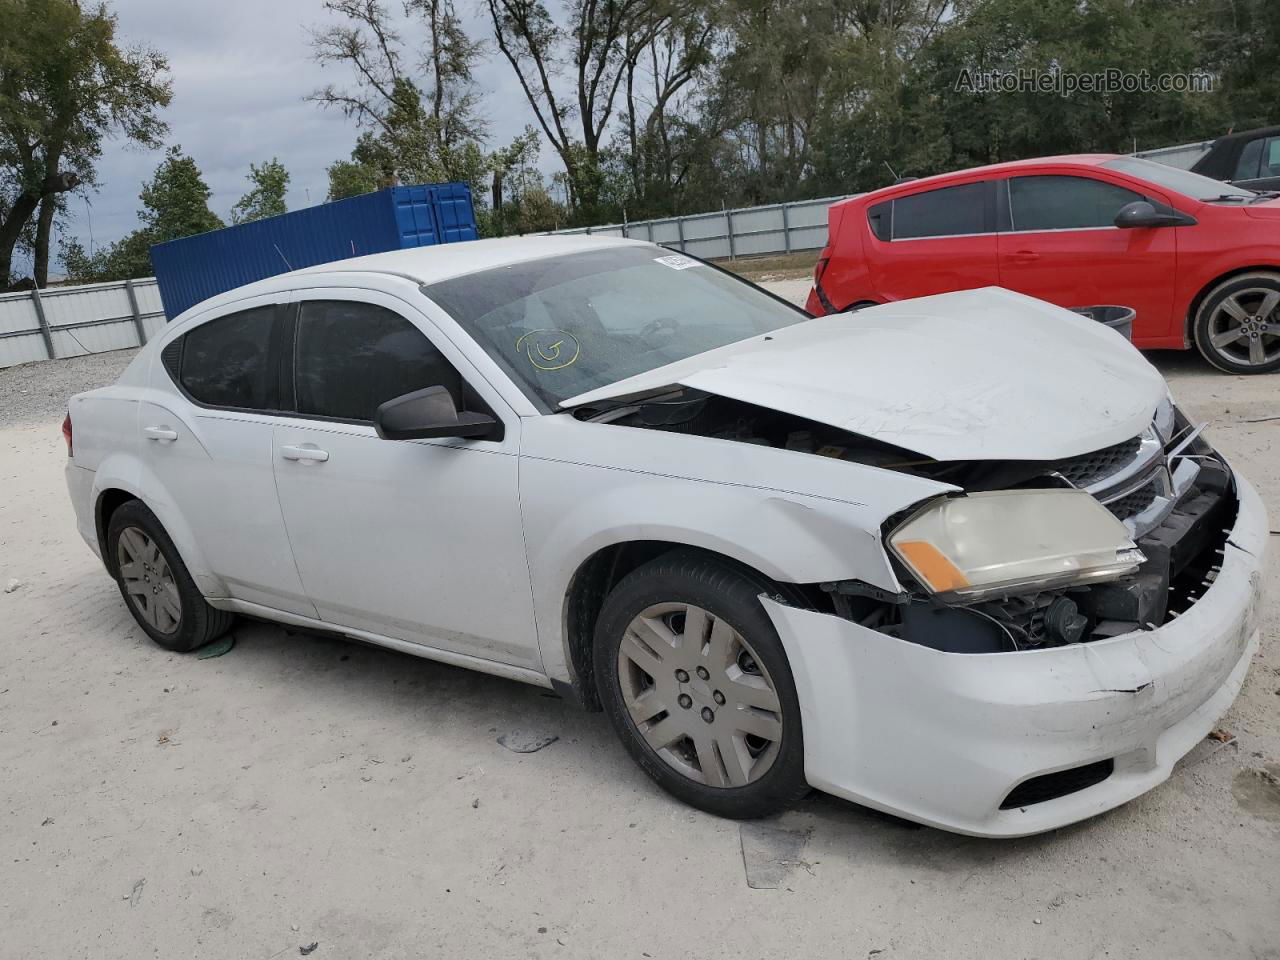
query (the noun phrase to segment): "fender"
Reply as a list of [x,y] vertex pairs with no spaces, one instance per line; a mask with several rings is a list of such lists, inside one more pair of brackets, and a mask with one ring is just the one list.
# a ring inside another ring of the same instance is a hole
[[[520,481],[525,538],[543,666],[552,679],[569,681],[571,675],[564,601],[574,577],[584,562],[602,548],[633,541],[662,541],[703,548],[742,563],[779,582],[802,584],[856,578],[894,592],[901,589],[880,541],[879,528],[889,516],[922,500],[955,488],[928,480],[841,461],[731,441],[579,422],[558,416],[526,419]],[[571,455],[584,431],[614,431],[621,449],[609,452],[609,467],[530,453]],[[698,477],[680,476],[694,462],[708,475]],[[721,457],[705,455],[719,444]],[[690,456],[696,446],[703,456]],[[618,467],[631,460],[636,467]]]
[[169,491],[154,472],[135,456],[125,453],[110,454],[99,464],[91,490],[91,501],[95,513],[100,498],[105,491],[112,489],[122,490],[138,498],[155,514],[174,543],[184,564],[204,596],[216,598],[230,596],[226,584],[212,573],[190,527]]

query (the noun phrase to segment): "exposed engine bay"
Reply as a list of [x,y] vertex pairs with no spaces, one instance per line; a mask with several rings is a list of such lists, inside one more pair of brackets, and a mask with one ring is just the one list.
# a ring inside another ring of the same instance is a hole
[[[1191,606],[1216,576],[1238,504],[1230,469],[1183,416],[1169,407],[1169,422],[1128,441],[1062,461],[940,461],[817,422],[727,398],[681,388],[661,396],[574,411],[582,419],[758,444],[871,465],[953,484],[970,493],[1013,489],[1066,487],[1087,490],[1123,522],[1146,559],[1133,573],[1109,582],[1012,594],[970,603],[944,602],[915,587],[895,595],[858,581],[820,584],[814,601],[864,627],[947,652],[982,653],[1028,650],[1091,641],[1162,625]],[[885,535],[904,518],[898,515],[885,523]],[[900,583],[912,584],[911,576],[900,570]]]

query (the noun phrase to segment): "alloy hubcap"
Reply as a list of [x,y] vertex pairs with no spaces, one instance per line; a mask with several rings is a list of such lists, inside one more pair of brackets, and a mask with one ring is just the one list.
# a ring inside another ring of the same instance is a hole
[[1230,295],[1218,306],[1209,322],[1209,342],[1218,354],[1235,363],[1251,366],[1259,366],[1280,358],[1280,323],[1277,319],[1277,308],[1280,304],[1280,291],[1267,288],[1249,288]]
[[739,787],[759,779],[770,769],[777,755],[783,732],[781,706],[773,682],[745,639],[723,620],[698,607],[680,603],[661,603],[645,609],[628,626],[620,642],[618,672],[624,703],[640,736],[672,768],[696,781],[717,787]]
[[117,564],[129,600],[145,622],[161,633],[170,634],[177,630],[181,622],[181,603],[177,587],[168,564],[156,543],[137,527],[127,527],[121,532],[117,547]]

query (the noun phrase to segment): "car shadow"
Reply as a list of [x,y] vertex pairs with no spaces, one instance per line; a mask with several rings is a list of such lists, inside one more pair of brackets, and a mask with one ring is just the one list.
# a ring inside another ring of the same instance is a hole
[[[574,777],[582,777],[582,790],[601,800],[616,792],[619,803],[636,804],[667,816],[679,802],[665,794],[631,761],[602,713],[588,713],[550,691],[527,684],[344,639],[243,619],[236,628],[237,644],[231,653],[259,683],[280,682],[335,711],[366,711],[375,703],[387,727],[429,732],[452,739],[461,750],[489,751],[499,735],[513,731],[532,731],[557,736],[576,756],[566,759]],[[950,834],[815,791],[773,820],[783,827],[800,829],[809,837],[807,858],[878,860],[939,872],[972,871],[1068,843],[1080,831],[1095,829],[1103,817],[1034,837],[996,841]],[[690,812],[693,816],[722,824],[713,815]]]

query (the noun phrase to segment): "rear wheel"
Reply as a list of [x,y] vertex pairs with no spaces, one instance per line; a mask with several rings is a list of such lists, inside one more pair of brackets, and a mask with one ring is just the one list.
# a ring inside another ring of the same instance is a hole
[[693,806],[721,816],[743,818],[763,816],[781,809],[808,791],[803,772],[803,745],[798,703],[788,661],[773,626],[759,601],[759,594],[777,592],[772,584],[735,566],[694,552],[677,551],[650,562],[622,580],[606,599],[596,630],[595,665],[597,686],[610,719],[634,760],[664,789]]
[[1233,277],[1217,286],[1206,295],[1195,317],[1193,333],[1197,348],[1212,365],[1226,372],[1238,374],[1266,373],[1280,368],[1280,273],[1254,272]]
[[226,632],[234,622],[234,615],[211,607],[203,598],[160,522],[141,501],[131,500],[115,510],[109,521],[106,541],[122,596],[138,624],[161,647],[180,652],[195,650]]

